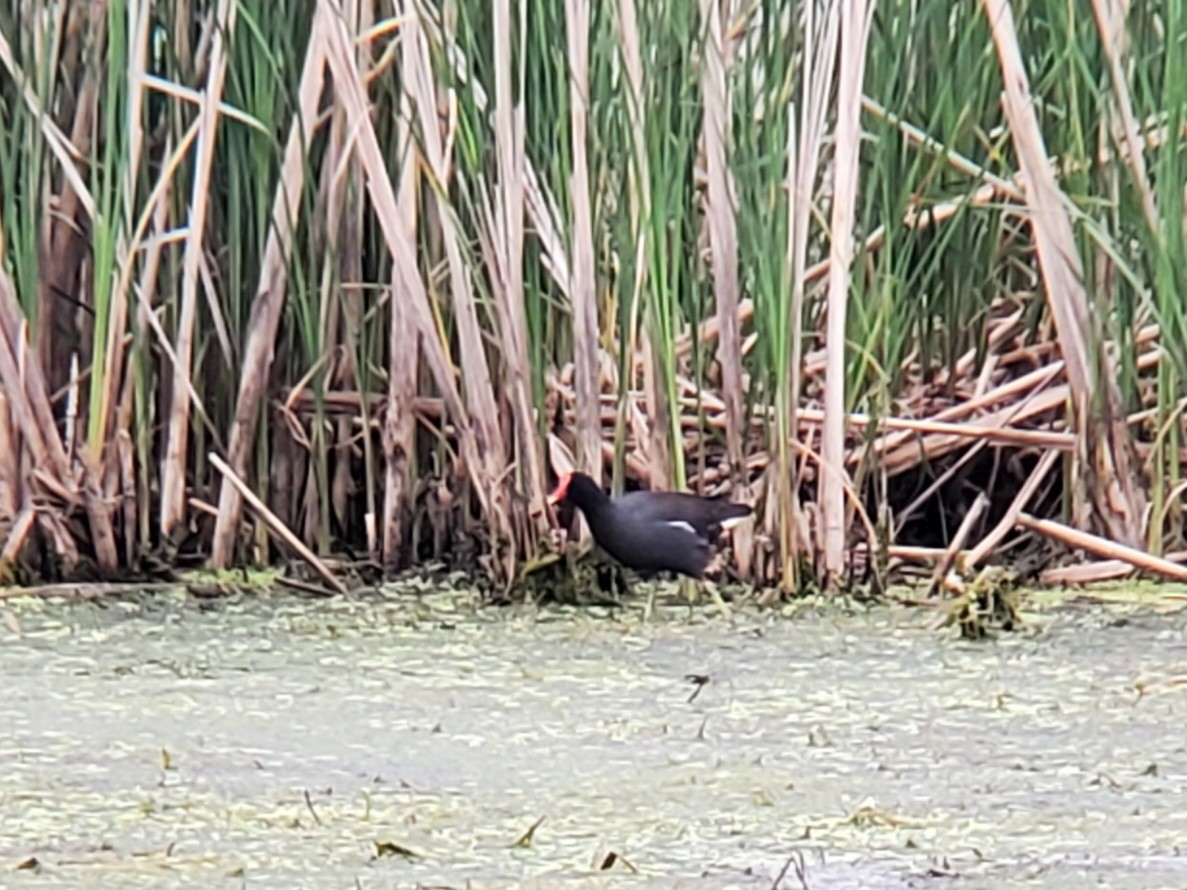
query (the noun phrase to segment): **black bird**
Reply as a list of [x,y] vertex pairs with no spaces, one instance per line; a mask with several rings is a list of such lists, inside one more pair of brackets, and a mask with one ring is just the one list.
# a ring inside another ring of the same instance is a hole
[[710,560],[710,547],[723,531],[751,514],[751,507],[722,498],[704,498],[689,493],[640,491],[628,493],[613,501],[587,474],[572,473],[563,475],[549,499],[553,505],[568,501],[582,511],[597,545],[625,567],[643,572],[670,571],[701,579]]

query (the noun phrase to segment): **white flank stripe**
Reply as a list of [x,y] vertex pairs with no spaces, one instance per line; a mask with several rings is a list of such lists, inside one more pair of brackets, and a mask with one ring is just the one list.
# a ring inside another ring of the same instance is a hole
[[689,523],[684,521],[671,521],[666,523],[668,525],[672,527],[684,529],[695,535],[697,530]]

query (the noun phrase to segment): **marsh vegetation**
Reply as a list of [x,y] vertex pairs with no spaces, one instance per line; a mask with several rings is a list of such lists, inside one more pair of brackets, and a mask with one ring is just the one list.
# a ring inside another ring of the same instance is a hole
[[[576,466],[611,485],[727,492],[756,506],[756,521],[733,538],[740,576],[790,592],[810,578],[832,586],[904,563],[948,564],[966,576],[992,560],[1042,567],[1052,537],[1126,560],[1076,577],[1128,571],[1136,553],[1180,552],[1187,256],[1183,227],[1186,14],[1179,3],[834,2],[402,0],[4,2],[0,23],[0,571],[46,575],[131,572],[195,560],[217,567],[273,561],[277,551],[370,561],[388,570],[443,557],[478,566],[505,586],[559,542],[544,497],[555,473]],[[1147,560],[1145,570],[1184,574],[1171,563]]]

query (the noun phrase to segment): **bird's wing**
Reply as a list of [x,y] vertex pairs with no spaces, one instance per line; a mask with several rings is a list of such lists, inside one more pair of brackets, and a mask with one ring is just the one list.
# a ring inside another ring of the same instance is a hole
[[628,511],[632,517],[641,522],[684,522],[695,528],[699,501],[704,500],[690,494],[677,492],[640,491],[624,494],[619,502],[623,509]]
[[722,527],[728,527],[751,513],[751,508],[744,504],[735,503],[723,498],[705,498],[682,492],[634,492],[624,495],[618,502],[631,516],[642,522],[683,522],[688,524],[698,536],[706,538],[716,537]]

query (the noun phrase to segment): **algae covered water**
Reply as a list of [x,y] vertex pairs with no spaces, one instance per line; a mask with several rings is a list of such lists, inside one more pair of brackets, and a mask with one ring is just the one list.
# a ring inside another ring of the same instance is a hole
[[649,622],[631,600],[624,609],[483,608],[464,590],[405,587],[358,599],[306,600],[279,593],[203,601],[178,593],[98,601],[11,600],[0,646],[0,673],[6,685],[0,725],[0,884],[7,887],[636,887],[775,888],[1187,886],[1180,845],[1187,836],[1187,615],[1072,603],[1042,613],[1032,630],[972,644],[926,628],[933,615],[917,608],[802,608],[793,615],[741,610],[729,622],[708,611],[666,606]]

